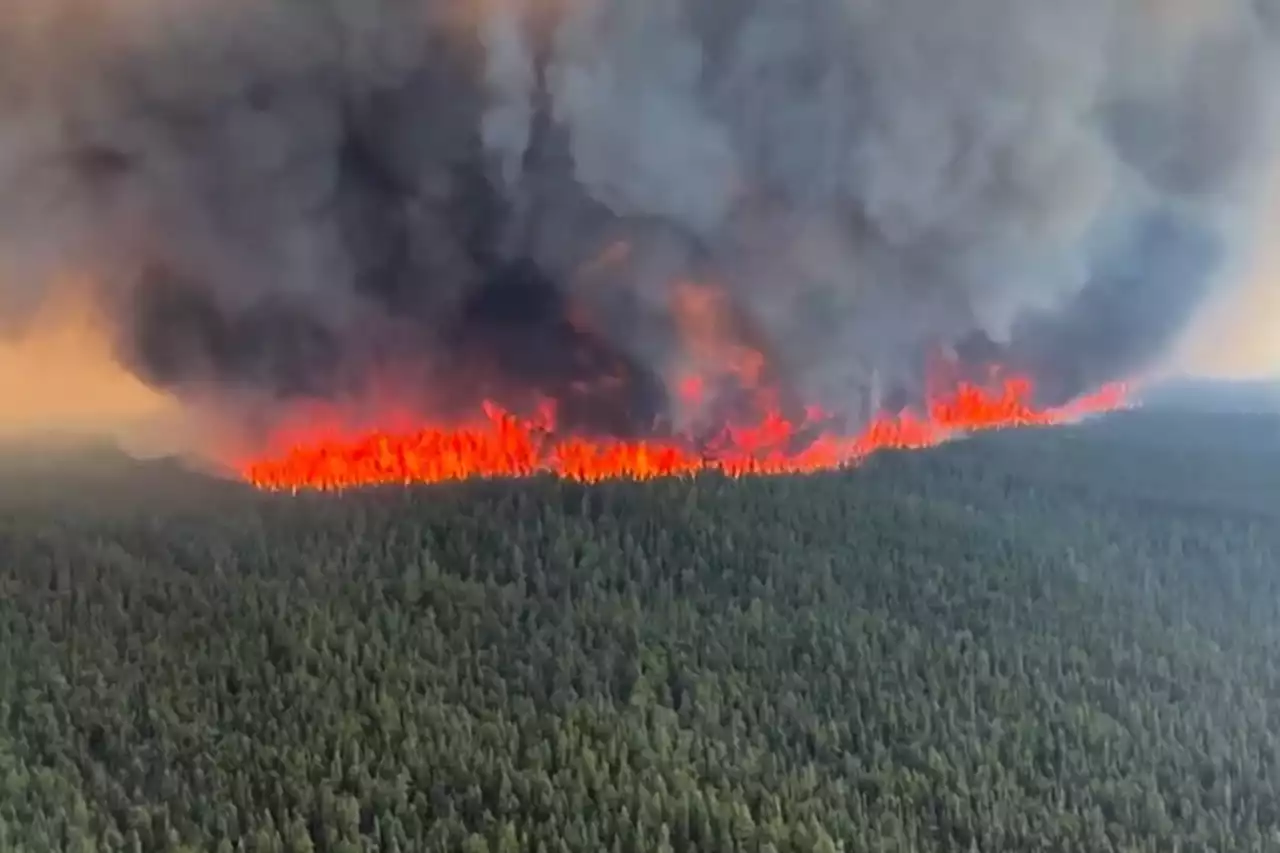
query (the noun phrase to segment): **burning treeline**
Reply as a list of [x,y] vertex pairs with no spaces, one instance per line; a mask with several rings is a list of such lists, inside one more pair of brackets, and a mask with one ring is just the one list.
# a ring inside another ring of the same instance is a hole
[[[14,330],[44,302],[50,281],[89,280],[121,361],[146,382],[249,430],[255,446],[320,453],[324,480],[360,479],[373,450],[321,448],[292,428],[318,410],[335,423],[372,427],[383,479],[443,465],[480,439],[457,425],[505,436],[494,473],[571,469],[578,441],[603,454],[662,454],[673,472],[711,460],[728,470],[806,468],[797,458],[853,458],[871,444],[929,443],[919,436],[884,439],[887,423],[934,422],[929,440],[994,422],[1042,422],[1115,400],[1114,384],[1157,360],[1227,273],[1252,227],[1252,186],[1271,158],[1277,52],[1275,3],[1243,0],[520,0],[16,0],[0,12],[0,311]],[[284,459],[247,464],[265,482],[288,486]],[[766,463],[755,453],[747,429],[774,430]],[[940,354],[950,385],[936,388]],[[884,418],[912,404],[916,416]]]

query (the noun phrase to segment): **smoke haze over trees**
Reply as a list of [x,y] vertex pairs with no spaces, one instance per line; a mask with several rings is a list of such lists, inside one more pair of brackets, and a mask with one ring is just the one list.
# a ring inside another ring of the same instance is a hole
[[625,376],[627,398],[608,405],[624,423],[661,409],[673,377],[707,355],[690,346],[688,281],[713,291],[726,335],[768,355],[769,368],[798,399],[860,418],[890,389],[919,392],[922,356],[935,347],[1029,371],[1057,399],[1140,370],[1169,346],[1232,267],[1250,235],[1253,184],[1271,156],[1277,47],[1275,3],[1195,0],[788,0],[784,2],[577,0],[272,0],[268,2],[15,0],[0,15],[0,314],[12,331],[66,281],[89,292],[105,316],[119,358],[149,384],[194,400],[365,395],[375,386],[466,406],[516,387],[560,397],[578,381]]

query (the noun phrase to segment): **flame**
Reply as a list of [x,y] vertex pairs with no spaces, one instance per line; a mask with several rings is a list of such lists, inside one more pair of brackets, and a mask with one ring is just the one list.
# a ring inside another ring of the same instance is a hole
[[731,476],[808,473],[850,466],[882,449],[923,449],[977,431],[1015,427],[1057,425],[1123,407],[1128,393],[1123,385],[1114,384],[1058,408],[1038,409],[1032,403],[1033,384],[1025,378],[1011,376],[989,386],[962,383],[951,393],[934,399],[921,411],[879,416],[858,435],[846,436],[823,430],[823,413],[811,409],[803,423],[794,423],[773,411],[748,426],[729,426],[711,440],[697,443],[678,438],[634,441],[557,436],[554,407],[548,403],[534,416],[523,418],[489,403],[478,422],[460,426],[433,426],[403,431],[374,431],[354,438],[316,426],[309,437],[289,436],[290,447],[279,455],[244,462],[239,471],[248,482],[266,490],[343,489],[382,484],[432,483],[477,478],[514,478],[546,473],[587,483],[620,478],[639,480],[684,476],[712,470]]

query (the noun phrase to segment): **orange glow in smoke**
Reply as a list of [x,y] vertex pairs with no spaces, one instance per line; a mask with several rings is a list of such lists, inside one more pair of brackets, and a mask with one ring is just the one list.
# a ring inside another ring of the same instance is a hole
[[923,411],[880,416],[854,437],[821,431],[822,415],[814,409],[804,423],[793,423],[773,412],[748,426],[729,426],[713,439],[696,444],[673,439],[631,441],[557,436],[554,409],[547,405],[538,416],[522,418],[489,404],[482,419],[464,426],[433,426],[401,431],[376,431],[355,437],[313,426],[310,433],[291,437],[284,453],[244,463],[240,472],[251,484],[270,490],[341,489],[381,484],[431,483],[472,478],[511,478],[546,473],[584,482],[621,478],[639,480],[715,471],[730,475],[810,473],[853,465],[878,450],[926,448],[976,431],[1016,427],[1056,425],[1123,407],[1127,394],[1123,385],[1112,385],[1060,407],[1040,410],[1032,405],[1032,384],[1023,378],[1008,378],[983,386],[960,383],[952,393],[935,397]]
[[673,285],[669,303],[687,356],[698,375],[710,372],[726,373],[735,377],[741,388],[758,388],[763,381],[767,363],[764,353],[747,343],[747,336],[733,321],[732,305],[726,293],[712,284],[681,279]]

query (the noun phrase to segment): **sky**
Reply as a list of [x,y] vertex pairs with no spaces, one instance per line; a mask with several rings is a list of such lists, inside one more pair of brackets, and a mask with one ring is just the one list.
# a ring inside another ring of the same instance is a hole
[[110,343],[86,303],[69,290],[44,306],[32,325],[17,340],[0,339],[0,438],[36,434],[87,434],[123,437],[155,424],[176,411],[172,399],[147,387],[117,364],[111,354]]
[[1202,375],[1242,378],[1280,377],[1280,163],[1279,159],[1272,171],[1260,229],[1234,286],[1224,287],[1221,301],[1208,307],[1192,328],[1180,352],[1175,354],[1171,366],[1174,370]]

